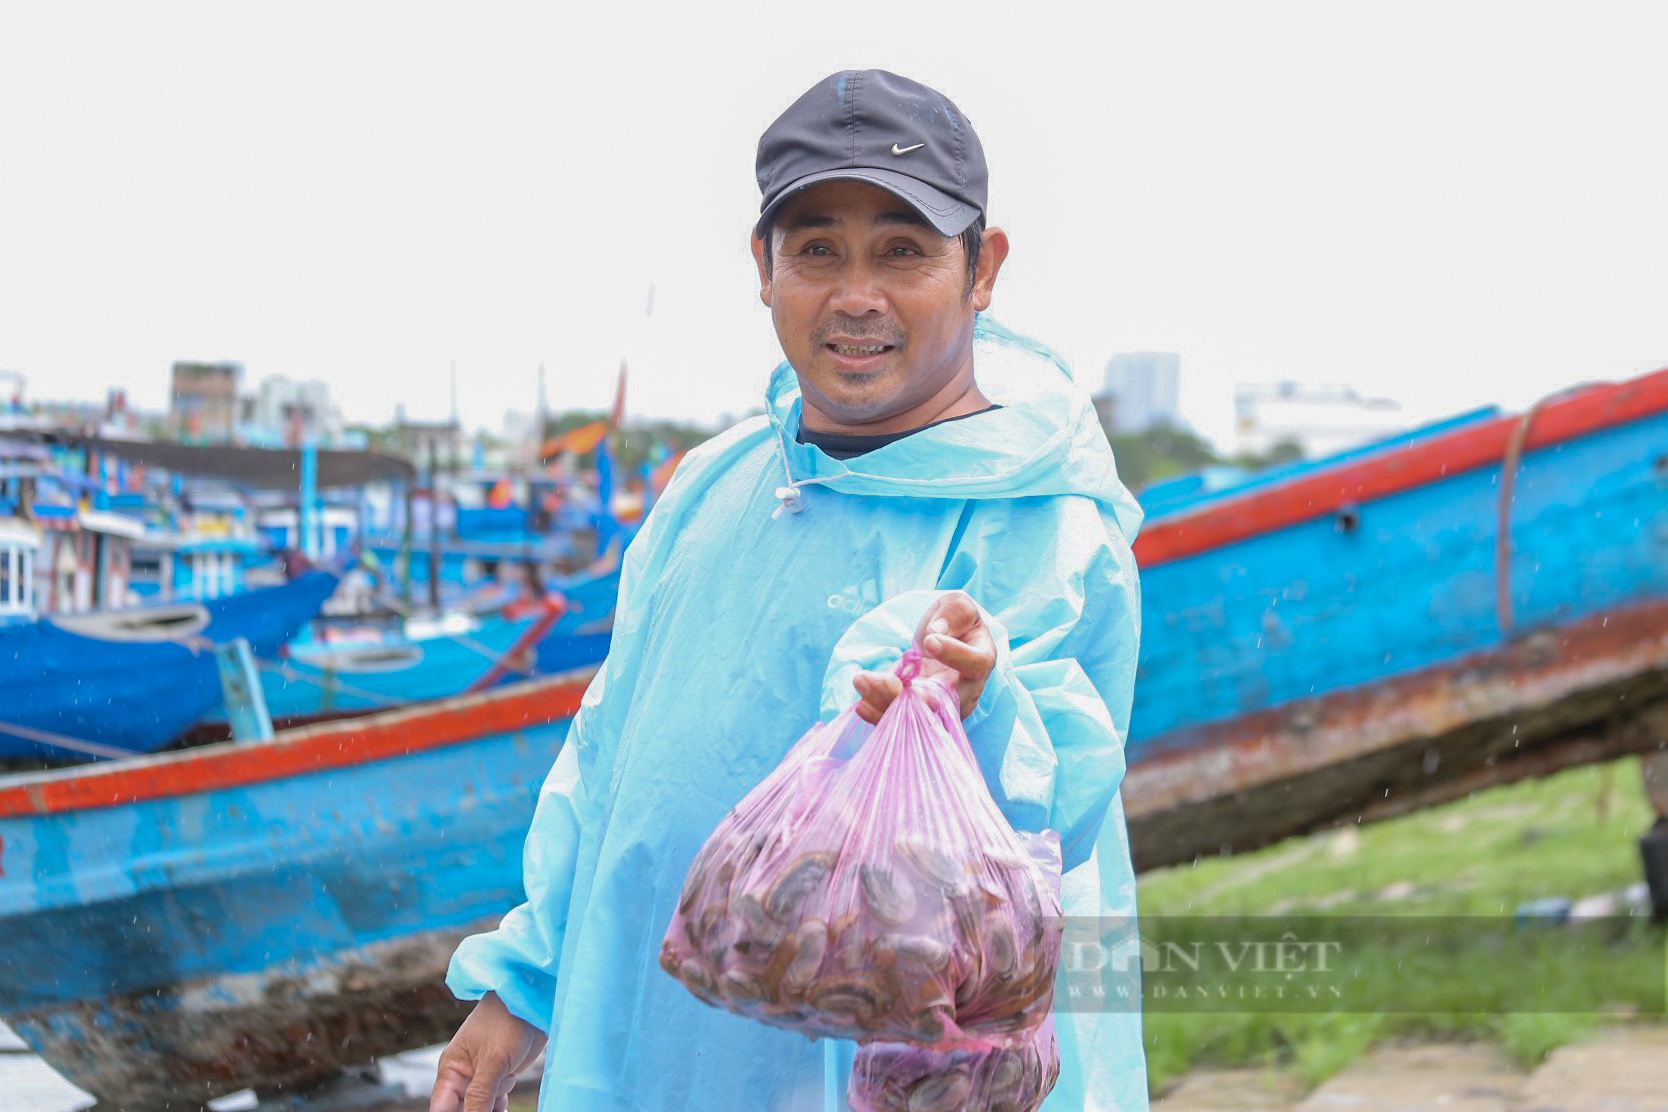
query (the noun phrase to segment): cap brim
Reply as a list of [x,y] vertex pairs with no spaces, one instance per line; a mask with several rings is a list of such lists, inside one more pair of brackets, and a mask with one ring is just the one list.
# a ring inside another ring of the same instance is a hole
[[980,210],[912,177],[889,170],[865,167],[851,167],[820,172],[798,179],[782,190],[766,204],[755,227],[755,234],[760,235],[782,205],[807,188],[830,181],[858,181],[874,185],[900,198],[941,234],[947,236],[960,235],[980,214]]

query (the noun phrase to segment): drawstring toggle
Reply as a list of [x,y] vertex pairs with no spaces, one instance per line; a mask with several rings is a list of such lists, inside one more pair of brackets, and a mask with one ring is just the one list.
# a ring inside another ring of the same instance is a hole
[[790,485],[776,488],[775,495],[780,503],[772,515],[772,519],[779,517],[784,510],[794,514],[800,513],[804,508],[803,498],[797,486]]

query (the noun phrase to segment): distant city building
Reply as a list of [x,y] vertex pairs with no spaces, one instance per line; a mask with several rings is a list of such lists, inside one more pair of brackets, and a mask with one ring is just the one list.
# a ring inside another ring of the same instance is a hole
[[395,423],[388,431],[388,445],[391,450],[411,461],[420,471],[427,468],[431,458],[443,468],[455,468],[467,462],[461,426],[458,421],[432,422],[414,421],[404,418],[403,411],[397,414]]
[[548,419],[544,414],[513,410],[506,410],[502,426],[505,452],[511,460],[526,460],[536,458],[544,439],[544,429]]
[[176,436],[188,441],[200,443],[226,443],[233,439],[238,417],[238,389],[244,366],[235,362],[176,362],[172,365],[169,414],[172,430]]
[[108,404],[73,399],[69,400],[38,399],[29,405],[33,427],[45,429],[64,429],[82,432],[103,432],[109,412]]
[[[107,390],[103,422],[100,428],[101,435],[127,439],[137,438],[143,431],[146,417],[130,406],[125,389],[113,387]],[[159,420],[152,414],[152,421]]]
[[24,413],[23,395],[26,380],[22,372],[0,369],[0,415],[15,415]]
[[[165,414],[143,413],[131,408],[124,390],[113,388],[109,390],[104,403],[75,400],[37,399],[25,402],[21,395],[22,375],[11,375],[18,384],[18,393],[0,399],[0,430],[65,430],[118,439],[140,439],[149,434],[160,434],[169,423]],[[0,372],[0,383],[7,380],[7,372]]]
[[1393,399],[1365,397],[1346,384],[1311,384],[1283,381],[1272,383],[1241,383],[1235,387],[1236,449],[1245,454],[1262,455],[1281,442],[1297,443],[1308,458],[1320,458],[1391,436],[1421,422]]
[[297,447],[309,442],[320,447],[343,447],[344,425],[342,413],[327,384],[317,380],[299,382],[280,376],[271,376],[264,379],[254,393],[243,398],[240,404],[240,438],[253,445]]
[[1122,434],[1141,433],[1160,425],[1184,427],[1179,404],[1179,353],[1143,351],[1115,354],[1107,364],[1103,391],[1096,401],[1103,421],[1111,431]]

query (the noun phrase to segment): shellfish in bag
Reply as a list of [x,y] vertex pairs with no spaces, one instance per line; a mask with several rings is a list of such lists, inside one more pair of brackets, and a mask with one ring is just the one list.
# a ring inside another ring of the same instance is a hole
[[1021,839],[1006,822],[989,794],[962,726],[955,692],[938,678],[920,676],[921,653],[911,647],[896,670],[904,689],[872,729],[851,710],[803,735],[778,766],[723,819],[694,859],[662,945],[660,965],[700,999],[712,1005],[815,1037],[979,1045],[978,1036],[1027,1032],[1050,1006],[1061,941],[1058,838],[1050,832]]
[[1060,1073],[1059,1049],[1052,1015],[1044,1014],[1042,1023],[1030,1034],[995,1038],[983,1049],[968,1047],[948,1050],[904,1043],[874,1043],[858,1048],[848,1083],[847,1101],[854,1112],[1035,1112],[1055,1085]]

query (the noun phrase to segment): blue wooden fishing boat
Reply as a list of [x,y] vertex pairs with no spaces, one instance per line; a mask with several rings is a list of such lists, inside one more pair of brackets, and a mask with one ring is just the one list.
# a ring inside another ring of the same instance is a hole
[[312,570],[285,584],[205,601],[39,618],[0,626],[0,759],[71,759],[151,751],[163,746],[221,703],[223,695],[212,647],[242,638],[257,655],[273,655],[312,617],[337,585],[337,574]]
[[[1668,372],[1553,399],[1520,416],[1485,414],[1219,491],[1169,492],[1136,546],[1143,569],[1143,645],[1123,796],[1139,868],[1248,848],[1333,822],[1371,820],[1497,783],[1661,746],[1668,684]],[[0,778],[0,1016],[71,1082],[129,1108],[174,1107],[247,1086],[287,1084],[449,1035],[463,1013],[440,980],[453,946],[520,900],[519,851],[542,782],[583,686],[551,678],[278,736],[77,769]]]
[[1338,822],[1382,818],[1515,779],[1661,746],[1668,668],[1668,370],[1621,383],[1584,387],[1547,399],[1519,416],[1484,410],[1338,457],[1289,467],[1222,490],[1154,490],[1154,510],[1135,548],[1142,569],[1143,627],[1125,797],[1137,865],[1148,867],[1249,848]]
[[607,652],[620,571],[615,569],[565,582],[561,589],[536,602],[479,617],[462,613],[405,622],[398,631],[342,640],[313,640],[289,644],[282,660],[258,660],[268,714],[277,719],[317,718],[338,713],[382,709],[562,673],[601,663]]
[[419,535],[411,545],[399,536],[373,534],[363,537],[361,547],[386,568],[396,569],[413,584],[426,586],[429,582],[431,563],[439,567],[441,585],[449,591],[477,586],[502,575],[505,568],[534,567],[570,567],[593,555],[574,533],[531,536],[517,540],[478,540],[448,536],[432,543]]
[[494,616],[436,627],[421,634],[344,642],[320,641],[290,645],[282,660],[257,660],[267,711],[273,719],[317,719],[336,714],[386,709],[595,665],[606,656],[611,634],[606,630],[586,634],[558,633],[556,615],[549,612],[512,618]]
[[61,772],[12,776],[0,787],[0,1018],[72,1083],[125,1109],[180,1109],[246,1086],[296,1084],[351,1063],[448,1038],[467,1009],[451,998],[440,978],[451,951],[465,935],[489,927],[521,898],[520,853],[539,784],[552,763],[585,686],[581,678],[542,680],[399,711],[283,733],[268,741],[214,745]]

